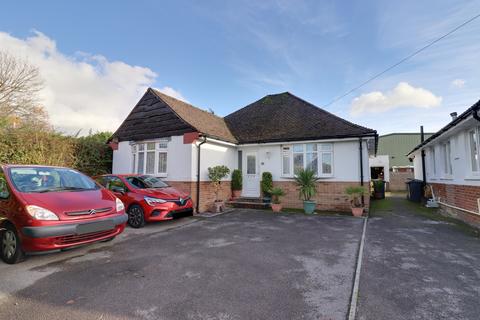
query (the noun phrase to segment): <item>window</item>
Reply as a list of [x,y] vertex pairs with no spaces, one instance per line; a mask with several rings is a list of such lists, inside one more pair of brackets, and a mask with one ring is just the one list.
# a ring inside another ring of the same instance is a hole
[[291,160],[291,148],[289,147],[282,147],[282,174],[285,176],[290,176],[291,174],[291,164],[290,166]]
[[242,171],[242,150],[238,150],[238,170]]
[[4,200],[9,198],[10,194],[6,180],[4,176],[3,172],[0,171],[0,199],[2,199]]
[[156,141],[142,142],[132,145],[132,172],[143,174],[157,174],[166,176],[167,172],[167,150],[169,139],[161,139]]
[[323,177],[329,177],[333,175],[333,143],[323,143],[319,144],[313,143],[308,143],[306,144],[295,144],[291,146],[282,146],[282,175],[288,177],[303,169],[310,169],[317,173],[318,176]]
[[443,161],[444,169],[443,167],[445,176],[449,176],[452,175],[452,171],[451,154],[451,145],[450,141],[445,142],[447,143],[442,144]]
[[256,157],[253,153],[252,155],[247,155],[247,174],[256,174]]
[[435,148],[433,147],[431,150],[431,157],[432,171],[433,169],[432,173],[434,177],[435,176],[437,175],[436,160]]
[[479,160],[480,162],[479,147],[479,128],[476,128],[468,132],[468,136],[469,144],[470,155],[471,171],[475,173],[479,172],[480,165]]

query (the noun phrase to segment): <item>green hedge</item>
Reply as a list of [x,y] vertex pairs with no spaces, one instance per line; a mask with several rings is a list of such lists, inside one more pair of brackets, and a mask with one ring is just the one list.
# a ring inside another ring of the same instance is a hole
[[68,136],[49,130],[37,130],[26,128],[13,129],[0,128],[0,163],[7,164],[28,164],[53,165],[71,167],[90,175],[102,174],[111,172],[112,158],[112,150],[106,143],[107,139],[112,135],[108,132],[104,132],[93,134],[83,137],[76,137]]

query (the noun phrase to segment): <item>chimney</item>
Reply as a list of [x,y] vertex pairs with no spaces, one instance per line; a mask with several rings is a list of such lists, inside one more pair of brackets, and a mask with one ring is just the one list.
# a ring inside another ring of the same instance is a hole
[[457,119],[457,112],[454,112],[450,113],[450,115],[452,119],[452,121],[456,119]]

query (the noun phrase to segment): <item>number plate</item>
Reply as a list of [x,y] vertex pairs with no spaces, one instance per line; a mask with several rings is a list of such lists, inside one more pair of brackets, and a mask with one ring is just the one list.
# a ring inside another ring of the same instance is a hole
[[82,234],[91,233],[109,230],[114,229],[115,226],[113,221],[107,220],[109,221],[103,221],[88,223],[82,224],[78,226],[77,227],[77,234]]

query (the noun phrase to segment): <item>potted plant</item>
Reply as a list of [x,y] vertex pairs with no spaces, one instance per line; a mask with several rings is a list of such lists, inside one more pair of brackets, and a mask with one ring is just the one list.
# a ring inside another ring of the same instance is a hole
[[350,198],[351,208],[353,217],[354,216],[361,216],[363,215],[364,207],[363,207],[361,199],[362,195],[364,195],[365,191],[364,187],[358,186],[354,186],[346,188],[346,193]]
[[263,172],[262,175],[261,185],[261,189],[263,196],[263,202],[267,203],[271,202],[271,191],[273,188],[273,183],[272,174],[269,172]]
[[304,212],[307,214],[312,214],[314,211],[316,206],[316,202],[311,200],[316,193],[317,192],[316,187],[316,182],[320,179],[316,175],[315,171],[308,169],[302,169],[297,172],[294,178],[296,184],[299,188],[299,193],[300,199],[303,199]]
[[221,188],[221,180],[227,176],[230,172],[229,168],[225,166],[221,166],[209,167],[208,170],[208,176],[213,186],[215,195],[215,199],[213,209],[214,212],[219,212],[223,211],[224,207],[224,201],[220,199],[219,199],[218,195]]
[[285,193],[282,188],[277,187],[270,189],[269,193],[272,197],[272,201],[271,206],[273,212],[279,212],[282,210],[282,206],[280,202],[280,197],[285,195]]
[[231,183],[232,195],[233,200],[234,199],[239,198],[241,195],[243,185],[242,174],[241,170],[237,169],[236,169],[232,171]]

